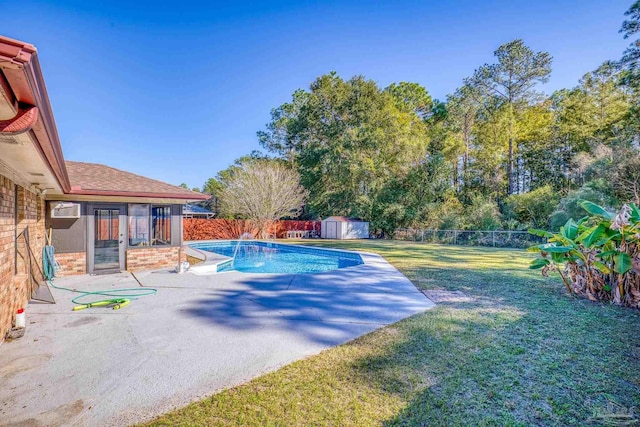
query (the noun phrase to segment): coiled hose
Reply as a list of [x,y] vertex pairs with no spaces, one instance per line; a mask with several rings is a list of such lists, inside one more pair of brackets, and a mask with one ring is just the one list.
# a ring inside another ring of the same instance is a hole
[[[43,248],[43,272],[46,280],[51,287],[58,289],[80,294],[71,300],[73,304],[87,306],[83,308],[102,305],[115,304],[114,309],[121,308],[123,300],[133,300],[143,296],[153,295],[157,293],[157,289],[153,288],[125,288],[108,290],[92,291],[82,291],[54,285],[53,281],[56,272],[60,267],[55,259],[53,246],[48,245]],[[79,301],[92,296],[106,296],[115,298],[90,301]]]

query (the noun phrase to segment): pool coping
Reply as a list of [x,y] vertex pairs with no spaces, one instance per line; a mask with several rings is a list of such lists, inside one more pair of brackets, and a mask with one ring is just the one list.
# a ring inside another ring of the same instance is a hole
[[[202,262],[193,266],[190,266],[189,271],[194,274],[200,275],[217,274],[219,265],[229,262],[233,258],[212,252],[205,251],[189,246],[189,245],[195,243],[192,241],[183,243],[186,246],[185,253],[190,256],[202,260]],[[202,242],[212,242],[210,241],[199,241]]]
[[[204,262],[190,267],[189,271],[194,274],[199,275],[219,274],[224,272],[218,271],[219,266],[228,263],[232,258],[227,256],[195,248],[189,245],[197,244],[218,243],[237,241],[237,239],[211,239],[207,240],[187,241],[182,243],[186,248],[185,252],[190,256],[200,259]],[[362,261],[361,265],[372,264],[371,259],[367,262],[368,256],[378,256],[373,253],[330,248],[309,246],[302,244],[297,244],[266,240],[252,239],[244,241],[249,242],[255,241],[263,243],[271,243],[295,248],[314,249],[321,251],[355,254],[359,255]],[[287,274],[289,273],[262,273],[264,274]],[[347,269],[353,267],[343,267]],[[313,273],[303,273],[306,274],[315,274]]]

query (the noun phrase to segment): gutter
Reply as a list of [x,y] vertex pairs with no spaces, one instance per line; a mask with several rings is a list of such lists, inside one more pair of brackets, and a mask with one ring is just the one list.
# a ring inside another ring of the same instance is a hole
[[65,165],[61,146],[54,118],[37,54],[36,48],[30,44],[0,36],[0,68],[14,96],[24,109],[37,108],[38,115],[40,120],[36,120],[29,128],[38,150],[56,179],[63,192],[68,192],[71,188]]
[[212,196],[205,194],[193,193],[193,195],[189,195],[182,193],[163,193],[143,192],[123,191],[101,190],[92,190],[72,189],[65,194],[74,195],[105,196],[137,197],[156,198],[179,199],[196,201],[197,200],[207,200]]
[[14,69],[18,69],[22,67],[24,63],[30,61],[32,55],[38,52],[34,45],[9,38],[8,37],[0,36],[0,62],[7,63],[13,66]]

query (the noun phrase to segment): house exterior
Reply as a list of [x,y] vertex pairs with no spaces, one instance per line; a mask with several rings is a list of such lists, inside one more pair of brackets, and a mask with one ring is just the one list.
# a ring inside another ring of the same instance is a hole
[[62,265],[58,275],[113,272],[124,270],[139,270],[176,266],[180,260],[182,241],[182,205],[190,201],[206,200],[209,196],[99,164],[65,161],[35,47],[29,44],[0,36],[0,342],[10,328],[17,309],[25,306],[33,291],[42,281],[42,252],[49,235],[56,252],[56,260]]
[[215,217],[215,213],[203,207],[197,205],[191,204],[184,204],[182,213],[184,218],[196,218],[211,219]]
[[93,273],[99,274],[127,270],[133,271],[178,265],[182,241],[182,206],[186,201],[209,197],[182,188],[99,164],[66,161],[65,165],[72,189],[68,194],[46,196],[45,228],[51,231],[51,242],[55,249],[56,259],[61,267],[58,275]]
[[341,216],[332,216],[322,220],[321,231],[321,238],[330,239],[360,239],[369,238],[369,222],[363,221],[358,219]]

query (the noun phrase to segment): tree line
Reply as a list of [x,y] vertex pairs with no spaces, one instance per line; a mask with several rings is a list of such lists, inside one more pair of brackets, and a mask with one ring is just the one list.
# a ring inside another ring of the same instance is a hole
[[[232,178],[255,162],[275,162],[297,172],[307,197],[301,217],[313,218],[342,215],[371,220],[371,228],[381,235],[391,235],[399,226],[447,229],[526,229],[531,227],[555,230],[569,219],[585,216],[578,202],[585,199],[613,209],[628,201],[640,203],[639,101],[640,73],[637,68],[640,51],[640,41],[634,41],[619,59],[607,61],[582,77],[575,87],[544,94],[539,87],[551,76],[553,57],[547,52],[535,51],[518,38],[496,48],[494,62],[480,66],[443,100],[434,100],[420,83],[400,82],[383,87],[361,75],[346,79],[333,72],[316,78],[307,90],[296,90],[289,101],[271,111],[271,120],[257,137],[268,154],[253,152],[207,181],[202,190],[216,196],[225,195]],[[632,5],[620,30],[625,38],[633,37],[640,30],[640,0]],[[232,210],[223,197],[219,199],[222,216],[240,216],[244,213]]]

